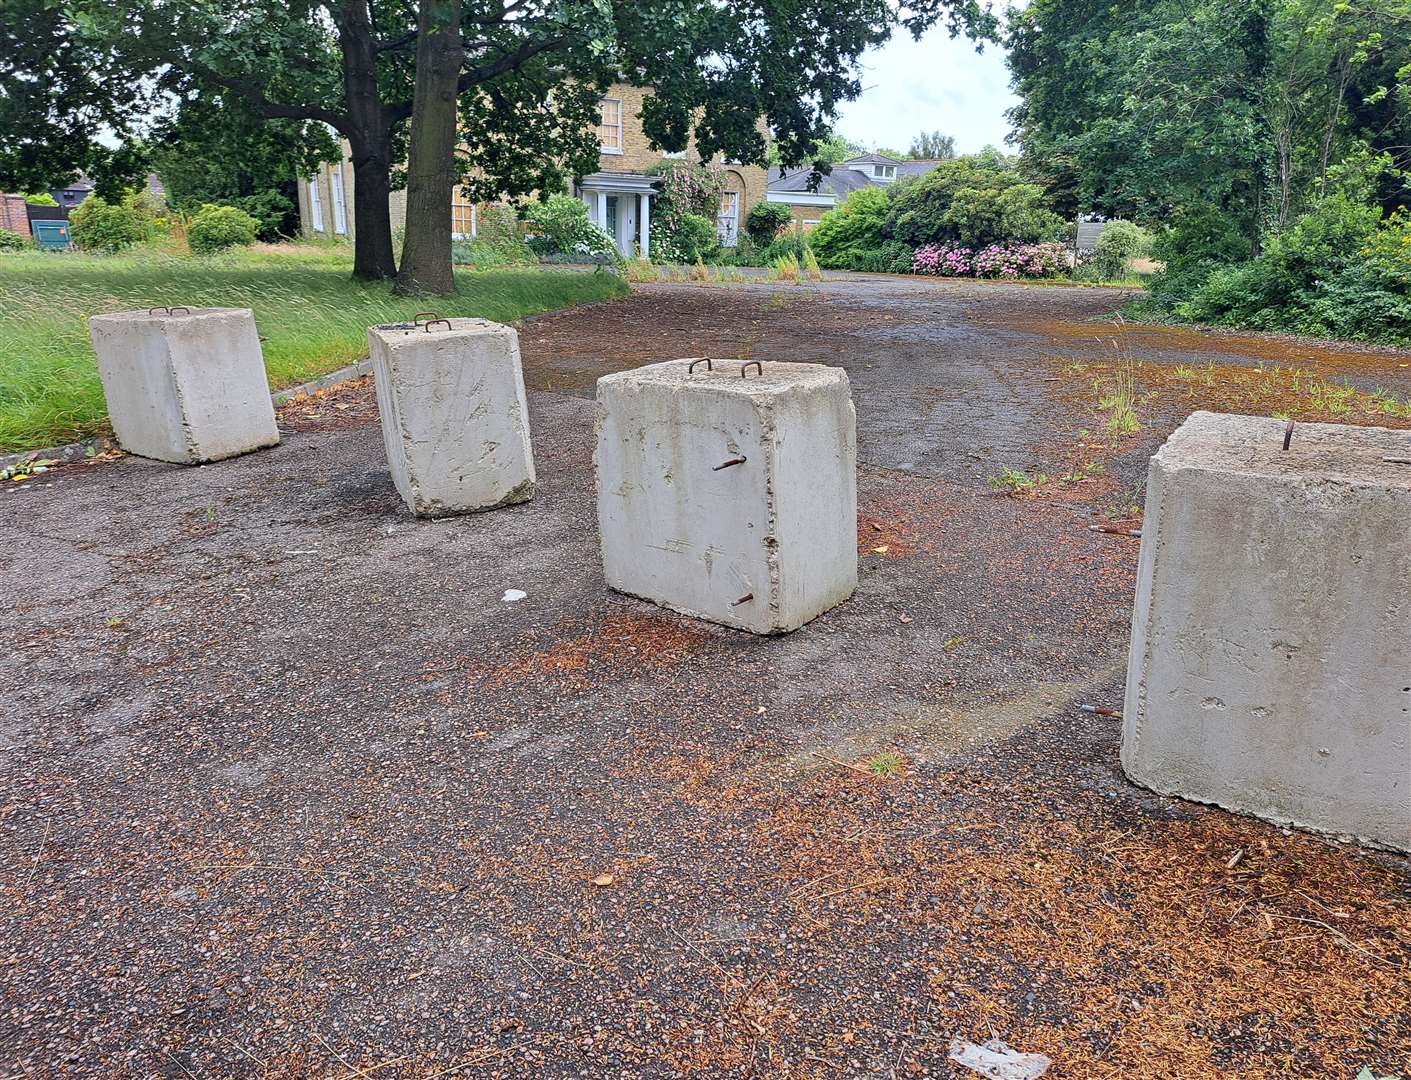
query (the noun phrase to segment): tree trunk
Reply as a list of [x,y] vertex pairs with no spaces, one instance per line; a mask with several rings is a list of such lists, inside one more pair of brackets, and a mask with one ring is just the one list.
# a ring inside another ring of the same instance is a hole
[[395,289],[400,293],[450,295],[454,290],[451,254],[451,205],[453,189],[459,178],[455,160],[457,125],[457,85],[464,56],[460,30],[460,0],[419,0],[416,76],[408,164],[407,219],[401,264]]
[[342,58],[344,88],[347,105],[348,127],[344,133],[349,140],[354,174],[354,279],[387,280],[396,274],[390,219],[391,122],[379,95],[374,40],[367,0],[346,0],[339,10],[337,22]]
[[354,132],[350,140],[354,177],[354,260],[353,277],[362,280],[389,280],[395,277],[396,271],[389,204],[390,186],[390,137],[384,132],[381,138],[370,138],[360,132]]

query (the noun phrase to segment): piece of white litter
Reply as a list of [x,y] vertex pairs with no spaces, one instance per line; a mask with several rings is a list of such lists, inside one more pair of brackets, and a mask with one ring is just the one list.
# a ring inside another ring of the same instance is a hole
[[958,1038],[952,1038],[949,1048],[948,1059],[992,1080],[1035,1080],[1045,1074],[1052,1061],[1044,1055],[1019,1053],[1000,1040],[993,1039],[980,1046]]
[[516,602],[524,599],[528,596],[526,592],[516,589],[507,589],[501,599],[505,602]]

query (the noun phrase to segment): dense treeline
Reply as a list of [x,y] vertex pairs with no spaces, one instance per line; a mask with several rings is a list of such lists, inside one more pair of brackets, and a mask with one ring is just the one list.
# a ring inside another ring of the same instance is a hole
[[1384,341],[1411,342],[1411,236],[1404,207],[1411,205],[1411,3],[1406,0],[1251,0],[1235,5],[1226,0],[1036,0],[1010,23],[1010,63],[1021,104],[1013,113],[1024,169],[1066,219],[1084,211],[1132,219],[1158,229],[1157,253],[1168,267],[1155,281],[1147,309],[1169,317]]

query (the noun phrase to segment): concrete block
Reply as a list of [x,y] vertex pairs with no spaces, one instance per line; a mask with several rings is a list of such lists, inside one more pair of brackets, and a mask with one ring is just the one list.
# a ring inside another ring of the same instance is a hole
[[386,451],[395,486],[410,509],[419,516],[436,517],[480,511],[529,500],[534,492],[535,476],[517,334],[512,328],[482,319],[466,318],[418,324],[392,324],[369,329],[369,344]]
[[836,367],[796,363],[749,364],[746,378],[739,360],[698,361],[676,360],[602,377],[597,384],[598,409],[596,463],[599,525],[605,576],[610,587],[692,615],[764,635],[793,630],[852,595],[857,581],[855,414],[846,372]]
[[250,309],[178,308],[96,315],[89,319],[90,334],[114,432],[120,447],[136,455],[177,463],[194,464],[227,458],[277,444],[279,437],[258,335]]
[[1150,463],[1124,712],[1121,760],[1129,777],[1148,788],[1281,822],[1411,851],[1411,464],[1411,432],[1300,423],[1286,452],[1282,420],[1197,412],[1174,433]]

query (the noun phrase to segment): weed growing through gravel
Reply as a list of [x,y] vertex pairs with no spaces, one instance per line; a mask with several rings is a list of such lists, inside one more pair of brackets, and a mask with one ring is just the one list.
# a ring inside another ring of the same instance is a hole
[[1039,473],[1032,477],[1023,471],[1004,466],[1000,475],[988,477],[990,486],[996,490],[1017,497],[1033,496],[1037,488],[1047,483],[1049,479],[1045,474]]
[[780,281],[800,282],[800,269],[798,261],[791,253],[780,257],[774,264],[771,277]]
[[904,759],[897,753],[890,751],[882,751],[866,759],[865,764],[868,770],[873,774],[879,777],[899,776],[903,770],[905,763]]
[[662,275],[661,271],[646,257],[638,255],[625,261],[623,273],[627,281],[634,283],[648,283],[660,281]]

